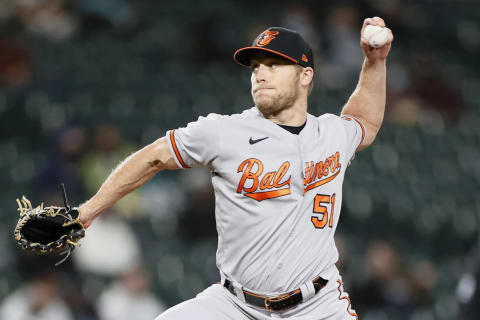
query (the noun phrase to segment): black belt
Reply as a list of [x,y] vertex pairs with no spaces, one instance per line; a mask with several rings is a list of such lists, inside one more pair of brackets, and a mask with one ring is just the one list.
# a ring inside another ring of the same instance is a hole
[[[278,296],[272,297],[265,296],[259,295],[242,289],[245,297],[245,301],[249,304],[265,309],[271,312],[276,312],[293,307],[302,302],[302,294],[300,289],[296,289],[289,292]],[[329,281],[317,276],[312,282],[314,286],[315,294],[326,285]],[[224,288],[225,286],[232,294],[236,295],[234,287],[232,282],[225,278]]]

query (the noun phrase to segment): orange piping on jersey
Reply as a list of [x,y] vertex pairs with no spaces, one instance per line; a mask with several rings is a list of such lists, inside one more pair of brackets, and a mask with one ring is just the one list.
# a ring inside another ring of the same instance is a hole
[[362,130],[362,136],[361,141],[359,145],[363,142],[365,135],[365,128],[362,122],[361,122],[357,119],[353,117],[344,115],[346,116],[342,116],[342,119],[344,119],[348,121],[355,120],[360,126]]
[[275,190],[263,192],[251,193],[245,193],[244,195],[260,202],[262,200],[275,198],[287,195],[291,194],[290,193],[290,188],[284,188],[286,189]]
[[332,175],[327,178],[320,180],[314,183],[309,185],[304,189],[304,193],[317,187],[327,183],[334,179],[341,171],[342,170],[338,170],[335,174]]
[[363,142],[365,135],[365,129],[363,124],[358,120],[354,118],[353,118],[360,126],[362,130],[362,137],[361,141],[359,145]]
[[176,145],[175,139],[174,136],[174,131],[176,130],[171,130],[170,133],[170,138],[172,146],[174,150],[176,156],[179,162],[183,168],[190,168],[184,162],[180,154]]
[[348,303],[347,310],[347,311],[350,315],[355,317],[358,320],[358,316],[354,310],[351,310],[351,301],[348,295],[342,297],[342,291],[341,286],[342,288],[343,284],[341,280],[337,280],[337,281],[339,284],[338,288],[339,294],[338,300],[342,300],[346,299]]

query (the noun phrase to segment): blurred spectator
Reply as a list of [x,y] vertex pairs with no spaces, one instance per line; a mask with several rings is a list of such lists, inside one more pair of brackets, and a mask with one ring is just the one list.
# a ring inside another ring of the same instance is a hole
[[319,70],[323,85],[330,89],[342,89],[351,82],[357,80],[357,75],[363,62],[363,55],[359,43],[359,38],[361,23],[358,11],[354,6],[346,5],[334,6],[331,11],[326,20],[326,25],[323,26],[323,33],[325,37],[326,55],[326,65],[322,66]]
[[387,109],[389,110],[386,116],[390,119],[397,125],[409,127],[413,127],[419,125],[422,120],[423,105],[419,98],[414,96],[410,97],[401,97],[393,98]]
[[436,268],[430,261],[426,260],[421,260],[415,262],[411,271],[410,272],[410,289],[412,297],[412,302],[416,308],[426,307],[432,304],[433,296],[432,292],[436,285],[437,281],[437,272]]
[[[73,320],[73,315],[68,306],[61,298],[60,287],[60,276],[57,270],[52,267],[48,268],[44,265],[36,263],[37,264],[29,264],[32,277],[28,281],[6,297],[0,307],[0,319],[17,320]],[[38,258],[33,261],[39,261]]]
[[9,20],[12,16],[14,12],[15,6],[15,0],[4,0],[0,2],[0,23],[2,23]]
[[0,86],[5,87],[19,87],[27,85],[30,82],[32,74],[32,67],[28,52],[25,48],[9,38],[0,36]]
[[140,242],[128,223],[121,219],[114,210],[110,209],[88,229],[86,237],[82,240],[81,245],[73,254],[73,258],[80,269],[86,272],[110,276],[116,276],[123,273],[133,268],[138,262],[140,258]]
[[213,189],[210,178],[209,172],[204,170],[187,170],[182,176],[184,184],[187,188],[188,192],[187,197],[190,201],[186,201],[186,206],[182,212],[179,219],[179,224],[182,226],[180,231],[185,234],[187,239],[195,241],[216,236],[216,224],[214,215],[215,209],[215,198],[213,194]]
[[355,304],[358,306],[359,314],[362,308],[388,310],[392,312],[399,312],[403,313],[411,309],[411,298],[407,280],[402,268],[402,259],[396,250],[390,243],[381,240],[377,240],[370,243],[366,251],[365,262],[367,271],[369,274],[369,280],[359,288],[352,289],[352,296],[355,297]]
[[452,83],[448,83],[442,71],[441,64],[437,57],[429,53],[418,53],[413,56],[410,66],[406,68],[397,64],[390,67],[391,71],[389,75],[388,90],[388,117],[398,124],[404,126],[427,125],[438,114],[438,119],[432,121],[438,121],[450,123],[457,119],[463,106],[459,90]]
[[[89,195],[95,194],[111,171],[117,166],[119,161],[126,158],[129,154],[136,150],[135,146],[124,140],[118,127],[110,124],[103,124],[96,127],[93,139],[94,144],[93,149],[84,155],[81,164],[81,171],[83,180],[85,184],[86,190]],[[140,214],[139,196],[137,190],[122,199],[113,207],[124,216],[131,217]]]
[[70,2],[82,12],[89,23],[86,24],[87,29],[91,27],[90,22],[103,20],[117,28],[126,30],[134,28],[139,23],[140,19],[131,4],[126,0],[104,0],[100,1],[92,0],[75,0]]
[[[51,197],[49,195],[61,197],[59,186],[60,183],[64,183],[68,194],[77,197],[69,200],[73,203],[84,199],[85,195],[84,187],[79,166],[81,158],[86,147],[86,133],[84,128],[72,126],[73,127],[63,129],[55,133],[55,138],[52,139],[52,144],[44,170],[38,174],[39,178],[39,185],[43,185],[44,196],[41,198],[46,200]],[[56,205],[62,205],[62,202],[55,201]]]
[[142,266],[136,265],[122,275],[107,288],[99,297],[98,304],[99,315],[101,320],[149,320],[153,319],[166,309],[165,304],[157,299],[150,290],[151,279],[146,269]]
[[26,28],[26,29],[32,33],[44,36],[51,40],[65,40],[72,36],[77,27],[77,23],[73,16],[68,13],[65,8],[65,2],[62,0],[41,0],[37,1],[21,0],[17,0],[16,15]]
[[444,61],[439,61],[439,58],[432,53],[421,53],[414,56],[410,66],[411,82],[411,92],[422,100],[425,107],[433,109],[439,112],[447,122],[452,122],[458,118],[459,112],[462,108],[462,103],[459,91],[452,83],[448,83],[442,70]]
[[480,303],[480,246],[477,244],[466,260],[466,270],[461,276],[457,284],[456,291],[456,295],[461,307],[461,319],[470,320],[478,319],[478,307]]
[[71,319],[82,320],[97,320],[96,311],[90,297],[84,295],[84,281],[70,258],[58,266],[53,266],[64,257],[57,254],[41,256],[19,250],[14,250],[17,254],[16,265],[16,270],[23,280],[19,285],[19,288],[7,296],[0,307],[0,319],[39,320],[67,320]]
[[313,16],[313,10],[310,9],[308,5],[300,2],[290,3],[284,6],[282,14],[283,16],[281,20],[281,26],[290,29],[294,30],[301,34],[304,39],[309,43],[314,53],[317,53],[320,48],[320,44],[321,40],[319,32],[315,24],[315,19]]
[[192,40],[192,49],[190,51],[191,55],[190,59],[200,63],[212,63],[231,56],[230,47],[225,45],[229,38],[234,38],[229,34],[230,30],[226,25],[225,16],[218,12],[211,12],[210,14],[203,17],[193,25],[191,32],[197,35]]

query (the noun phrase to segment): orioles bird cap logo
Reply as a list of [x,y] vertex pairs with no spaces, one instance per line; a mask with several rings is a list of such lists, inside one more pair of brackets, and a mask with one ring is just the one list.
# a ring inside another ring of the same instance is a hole
[[308,63],[309,60],[308,59],[306,55],[304,54],[303,53],[301,57],[302,61],[303,61],[307,63]]
[[261,47],[269,44],[272,40],[276,38],[275,36],[279,34],[279,31],[266,30],[259,36],[257,41],[256,44],[256,45]]

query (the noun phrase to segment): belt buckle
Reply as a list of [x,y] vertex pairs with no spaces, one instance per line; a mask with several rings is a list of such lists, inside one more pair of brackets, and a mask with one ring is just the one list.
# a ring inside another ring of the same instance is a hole
[[272,312],[279,312],[284,309],[288,309],[290,307],[285,307],[283,306],[281,307],[277,310],[273,310],[270,305],[271,302],[280,302],[290,297],[290,295],[286,294],[283,295],[274,297],[266,297],[264,301],[264,304],[267,311]]
[[267,311],[272,312],[276,312],[276,310],[271,309],[270,305],[270,301],[272,300],[270,297],[266,297],[264,300],[264,304]]
[[272,312],[279,312],[283,310],[289,309],[293,307],[293,305],[288,306],[284,305],[280,306],[280,308],[276,310],[273,310],[270,305],[271,302],[281,302],[292,297],[295,293],[294,291],[278,296],[274,297],[266,297],[264,300],[264,304],[267,311]]

